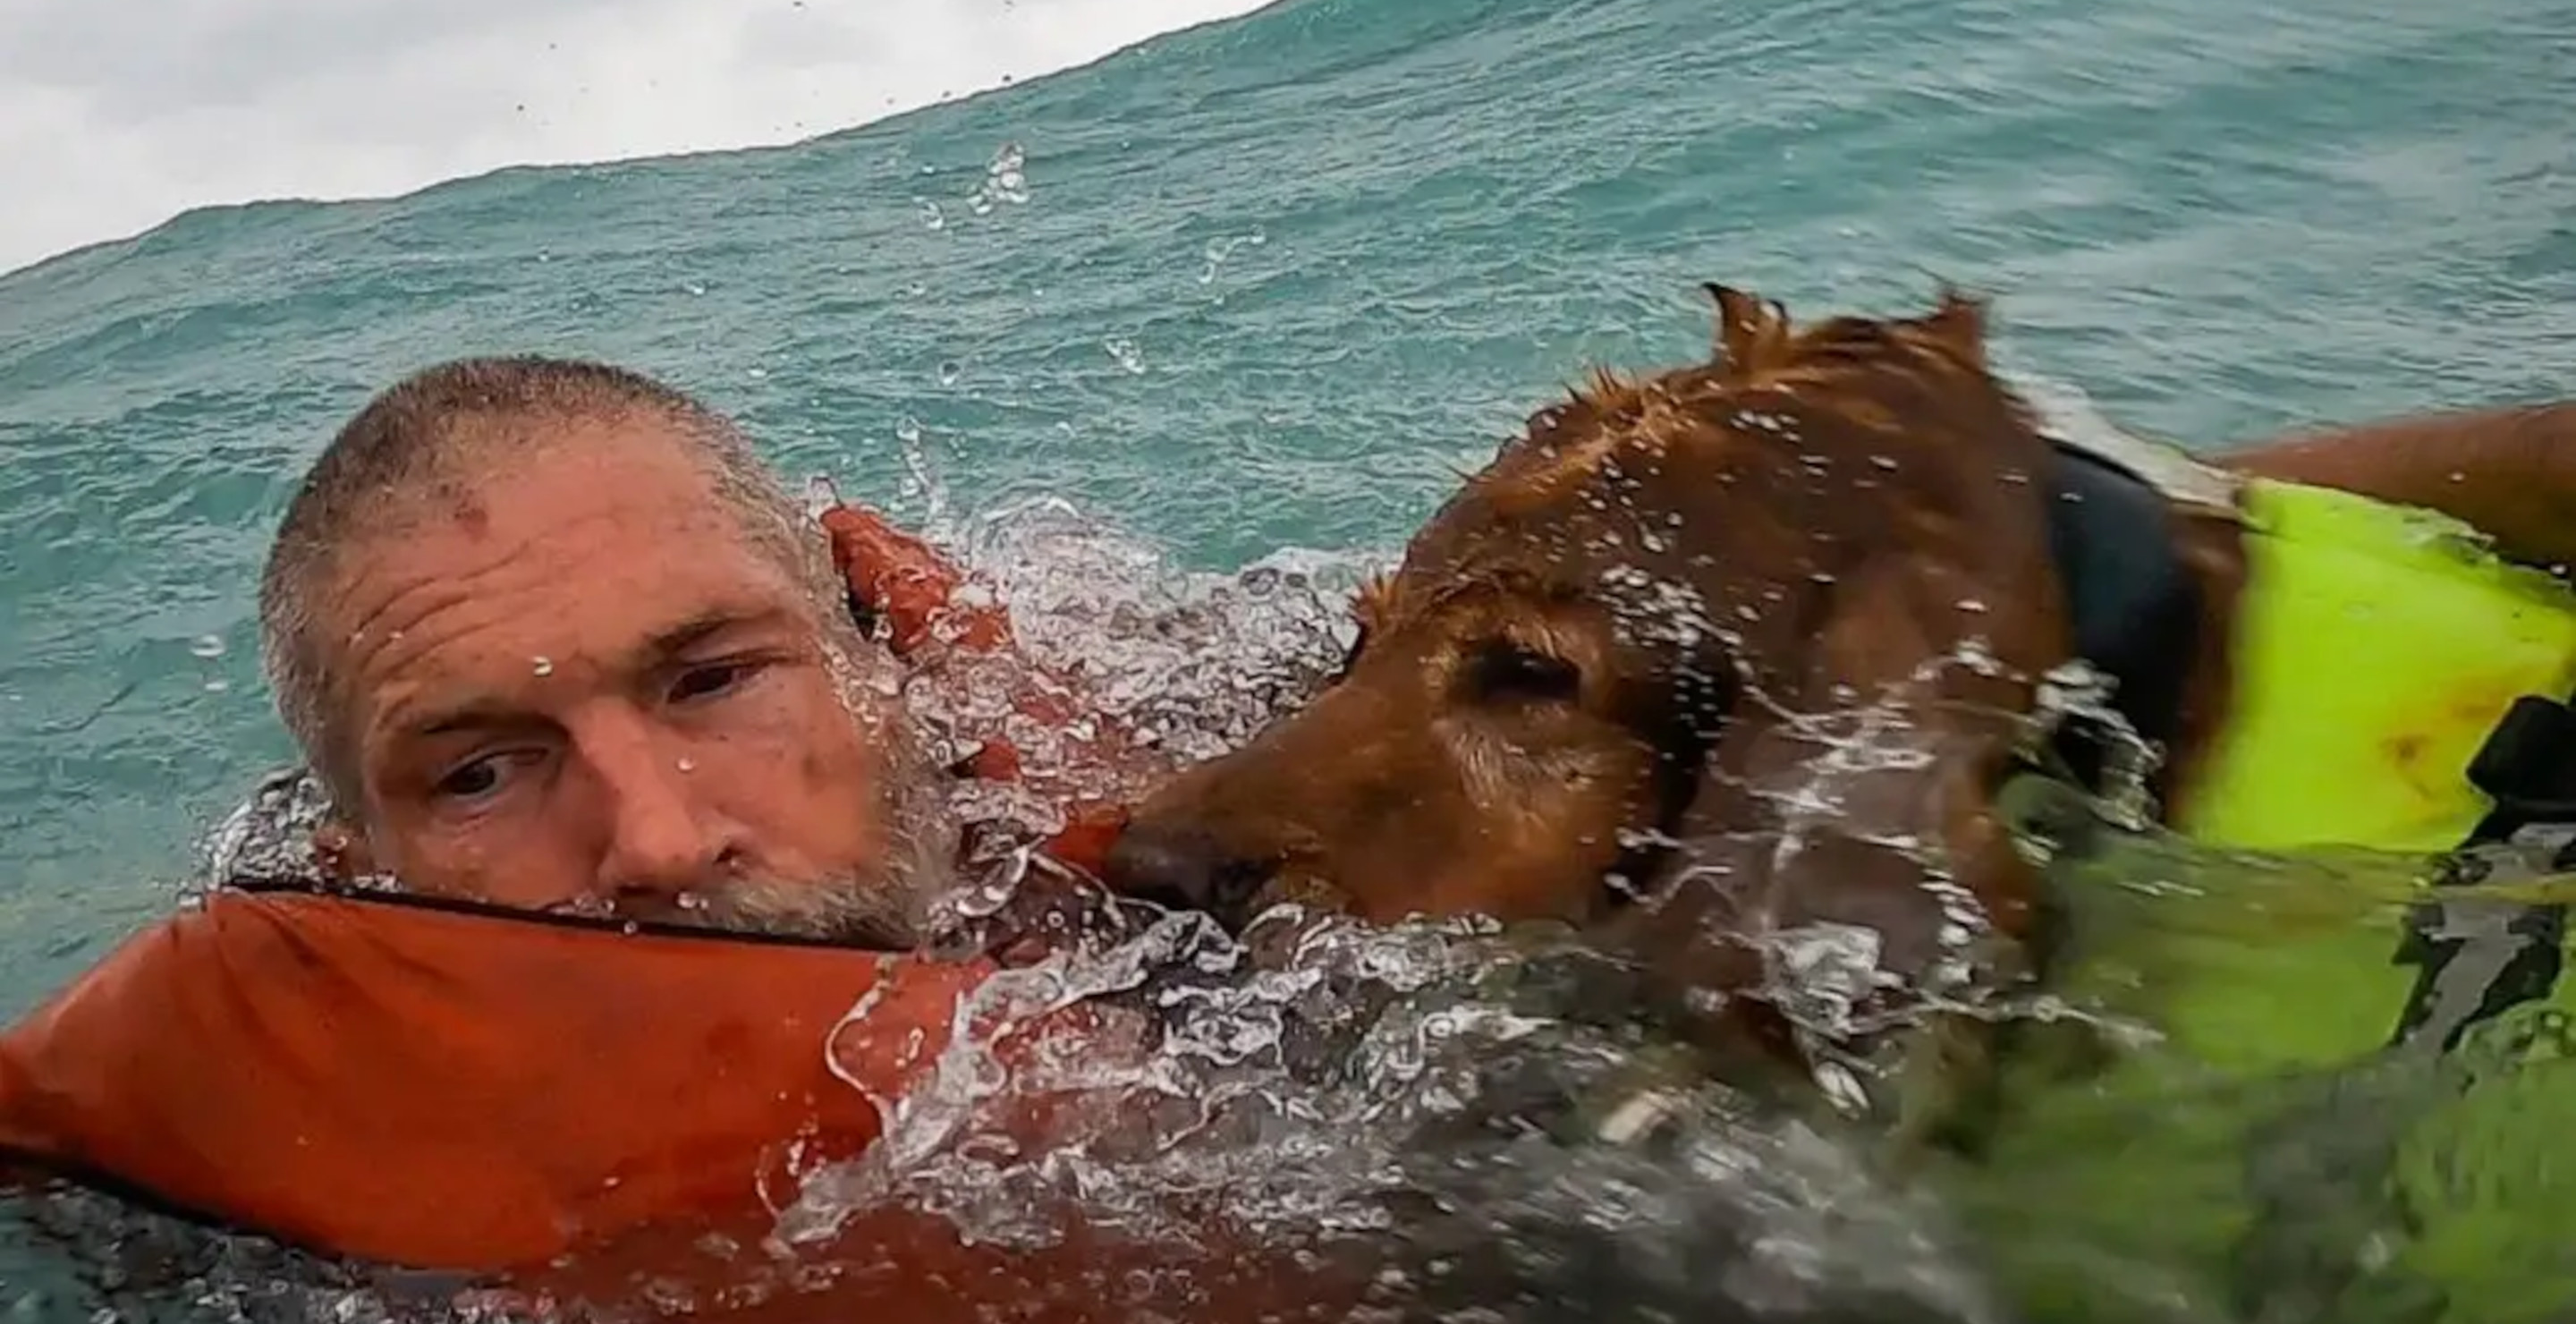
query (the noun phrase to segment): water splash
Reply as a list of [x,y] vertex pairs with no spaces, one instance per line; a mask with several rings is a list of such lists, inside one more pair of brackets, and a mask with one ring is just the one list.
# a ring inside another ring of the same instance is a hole
[[[779,1222],[784,1240],[821,1245],[849,1220],[882,1209],[934,1210],[973,1241],[1031,1251],[1058,1244],[1069,1227],[1188,1252],[1219,1244],[1290,1245],[1373,1268],[1375,1299],[1406,1319],[1426,1310],[1473,1309],[1490,1319],[1546,1318],[1570,1305],[1751,1310],[1767,1318],[1811,1318],[1866,1298],[1901,1308],[1889,1318],[1990,1319],[1976,1282],[1948,1262],[1935,1211],[1888,1190],[1820,1120],[1711,1080],[1658,1071],[1628,1029],[1629,973],[1594,951],[1465,922],[1376,929],[1281,911],[1270,934],[1237,944],[1196,915],[1161,915],[1134,939],[1062,951],[990,984],[957,1018],[991,1029],[951,1039],[926,1081],[887,1113],[887,1137],[858,1160],[815,1174]],[[1136,1012],[1131,1048],[1009,1063],[992,1045],[1074,1001],[1105,998]],[[1034,1133],[1028,1118],[1040,1098],[1048,1124]],[[1652,1127],[1626,1121],[1648,1098]]]
[[976,216],[989,215],[997,205],[1024,205],[1031,199],[1025,172],[1025,153],[1018,144],[1006,142],[1000,147],[987,167],[984,179],[970,196],[969,207]]
[[1266,232],[1255,230],[1245,234],[1223,236],[1209,240],[1203,250],[1203,264],[1197,282],[1203,286],[1214,284],[1221,269],[1237,250],[1246,246],[1259,247],[1267,242]]
[[1143,375],[1149,370],[1141,350],[1131,338],[1120,336],[1106,338],[1102,343],[1104,350],[1117,365],[1132,375]]

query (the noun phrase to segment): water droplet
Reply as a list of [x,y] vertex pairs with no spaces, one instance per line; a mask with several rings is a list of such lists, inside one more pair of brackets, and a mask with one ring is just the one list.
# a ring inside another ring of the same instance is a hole
[[809,518],[819,519],[824,513],[842,504],[836,485],[828,475],[816,474],[808,479],[805,497],[805,509]]
[[554,665],[548,657],[538,656],[532,659],[533,674],[540,677],[551,675],[554,669]]
[[754,380],[763,380],[767,378],[769,372],[763,367],[753,367],[748,370],[748,376]]
[[932,231],[939,231],[945,228],[946,220],[943,212],[936,202],[928,199],[915,199],[921,211],[925,228]]
[[937,368],[938,383],[943,387],[955,385],[962,375],[962,364],[954,360],[941,361]]
[[203,687],[206,692],[218,694],[228,692],[230,688],[230,681],[222,678],[217,678],[206,681]]
[[200,636],[190,644],[189,650],[193,656],[203,659],[212,659],[220,657],[226,652],[226,646],[219,635],[207,634]]
[[678,771],[685,774],[695,771],[696,764],[694,760],[684,757],[676,760],[676,767]]
[[1873,465],[1882,470],[1892,472],[1898,468],[1898,463],[1893,457],[1884,455],[1872,455],[1871,461]]
[[693,296],[703,296],[706,292],[706,287],[700,283],[690,282],[683,285],[684,291]]

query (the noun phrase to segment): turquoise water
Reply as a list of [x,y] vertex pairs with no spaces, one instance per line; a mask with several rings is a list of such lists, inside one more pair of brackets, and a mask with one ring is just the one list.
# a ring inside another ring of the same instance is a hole
[[0,1010],[14,1015],[166,904],[198,834],[287,753],[258,679],[249,602],[266,536],[302,464],[371,392],[405,370],[461,353],[532,350],[607,356],[663,375],[744,418],[781,464],[917,518],[1056,494],[1202,568],[1228,569],[1284,547],[1376,548],[1397,542],[1501,433],[1592,361],[1670,361],[1702,348],[1701,280],[1744,283],[1806,312],[1919,304],[1943,276],[1995,294],[2009,365],[2135,429],[2207,446],[2313,423],[2563,394],[2576,348],[2576,5],[2550,0],[2355,1],[2249,8],[2207,0],[1709,4],[1692,0],[1291,0],[1244,19],[1151,42],[1087,69],[790,148],[586,168],[507,171],[384,202],[217,208],[0,278]]

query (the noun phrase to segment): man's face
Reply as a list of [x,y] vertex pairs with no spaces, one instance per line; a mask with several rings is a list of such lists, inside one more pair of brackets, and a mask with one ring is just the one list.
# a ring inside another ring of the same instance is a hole
[[411,891],[519,906],[730,926],[854,929],[900,938],[928,880],[905,866],[923,824],[899,822],[894,706],[852,673],[858,642],[792,573],[753,545],[662,423],[577,424],[426,503],[421,518],[369,533],[317,614],[338,631],[337,694],[363,804],[349,807],[365,866],[393,874]]

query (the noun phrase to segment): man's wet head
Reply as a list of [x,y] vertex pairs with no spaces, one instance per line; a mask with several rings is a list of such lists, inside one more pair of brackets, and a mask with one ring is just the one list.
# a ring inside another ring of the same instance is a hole
[[892,659],[858,634],[823,540],[730,423],[674,390],[618,368],[543,358],[459,361],[420,373],[380,395],[343,428],[307,476],[285,517],[261,587],[264,646],[280,713],[336,802],[335,844],[348,870],[390,876],[410,891],[511,905],[742,927],[912,937],[953,837],[899,707]]

